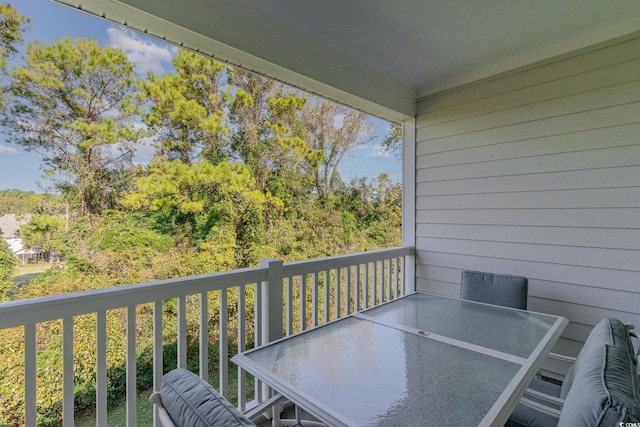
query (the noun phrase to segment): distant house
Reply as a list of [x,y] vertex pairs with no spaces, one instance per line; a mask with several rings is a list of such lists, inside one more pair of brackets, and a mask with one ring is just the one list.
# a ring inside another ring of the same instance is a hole
[[6,214],[0,217],[0,233],[12,251],[21,262],[23,264],[25,264],[31,260],[37,261],[43,259],[44,253],[41,248],[37,247],[33,248],[24,248],[22,244],[22,238],[19,234],[19,230],[22,225],[26,224],[33,215],[31,214],[27,214],[18,216],[14,214]]

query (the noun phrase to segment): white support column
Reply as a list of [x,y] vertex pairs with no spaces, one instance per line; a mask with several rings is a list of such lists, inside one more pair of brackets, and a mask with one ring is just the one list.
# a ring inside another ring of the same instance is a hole
[[[408,246],[415,247],[416,241],[416,148],[416,118],[403,121],[403,141],[402,145],[403,161],[403,186],[402,231],[403,235],[402,240],[404,246]],[[403,279],[403,289],[405,294],[411,293],[416,290],[415,269],[415,256],[411,255],[405,256]]]

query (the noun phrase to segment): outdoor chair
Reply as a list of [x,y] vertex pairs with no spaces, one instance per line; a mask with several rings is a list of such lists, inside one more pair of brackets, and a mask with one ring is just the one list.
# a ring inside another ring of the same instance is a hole
[[254,423],[246,416],[231,404],[205,381],[194,374],[184,369],[174,369],[163,376],[160,392],[155,392],[150,396],[150,400],[153,404],[158,406],[160,421],[163,427],[179,427],[183,426],[196,427],[251,427],[255,427]]
[[470,271],[463,271],[461,275],[461,283],[460,298],[462,299],[486,303],[524,310],[527,310],[528,280],[526,277],[488,273],[484,272]]
[[508,427],[567,427],[571,426],[592,427],[601,427],[616,426],[640,422],[640,414],[638,361],[632,342],[632,337],[638,338],[631,330],[633,326],[624,324],[616,319],[604,319],[594,327],[564,380],[561,386],[535,378],[516,407],[506,425]]
[[[256,427],[255,421],[262,417],[262,414],[285,402],[285,398],[278,394],[258,405],[243,413],[235,407],[208,383],[196,375],[185,369],[177,368],[163,375],[160,392],[154,392],[149,398],[151,402],[158,407],[159,420],[162,427]],[[277,424],[283,426],[306,427],[327,427],[321,423],[313,421],[301,421],[299,408],[295,407],[296,419],[277,419]]]

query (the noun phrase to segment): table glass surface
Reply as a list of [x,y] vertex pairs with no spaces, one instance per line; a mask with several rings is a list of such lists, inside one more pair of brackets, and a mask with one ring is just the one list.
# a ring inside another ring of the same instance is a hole
[[331,414],[340,414],[339,418],[347,425],[388,426],[425,425],[431,426],[464,425],[478,425],[521,367],[521,365],[427,338],[416,334],[355,317],[350,317],[248,352],[243,355],[252,362],[251,371],[262,379],[275,378],[282,385]]
[[385,323],[398,324],[440,335],[521,357],[528,358],[554,324],[557,318],[552,316],[489,305],[419,293],[415,293],[387,304],[364,311],[363,314]]

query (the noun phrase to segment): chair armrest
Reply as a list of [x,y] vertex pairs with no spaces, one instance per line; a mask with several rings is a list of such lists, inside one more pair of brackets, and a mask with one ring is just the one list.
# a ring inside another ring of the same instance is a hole
[[574,362],[575,364],[576,358],[574,357],[568,356],[555,353],[549,353],[548,356],[549,358],[569,363],[573,364]]
[[537,399],[553,405],[557,406],[560,411],[564,403],[564,399],[541,392],[530,388],[526,388],[524,395],[527,396],[533,397]]
[[554,408],[546,406],[544,404],[536,402],[524,397],[519,400],[521,404],[537,411],[559,419],[561,410]]
[[286,399],[285,397],[279,394],[275,394],[274,396],[267,400],[248,410],[244,411],[244,415],[248,418],[253,422],[263,413],[267,411],[277,404],[285,401]]
[[161,396],[160,392],[155,391],[151,394],[149,398],[150,402],[155,406],[157,406],[159,422],[162,427],[176,427],[173,421],[170,417],[166,410],[162,405]]

